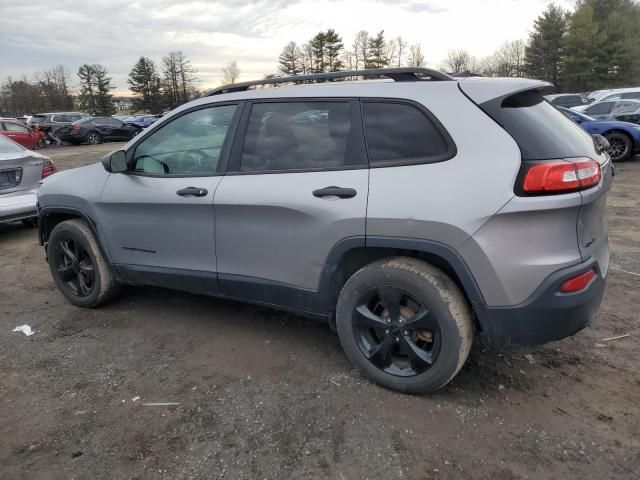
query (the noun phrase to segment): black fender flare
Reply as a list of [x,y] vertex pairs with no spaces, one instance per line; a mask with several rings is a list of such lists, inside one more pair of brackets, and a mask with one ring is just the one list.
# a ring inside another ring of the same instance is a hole
[[332,311],[336,306],[331,304],[330,292],[335,273],[338,269],[342,261],[351,250],[365,248],[383,248],[410,251],[415,251],[439,257],[447,263],[455,273],[475,313],[483,332],[487,331],[490,314],[481,291],[470,269],[462,257],[454,248],[440,242],[422,239],[382,236],[358,236],[346,238],[340,241],[333,247],[328,256],[320,278],[319,291],[326,311]]
[[97,223],[95,222],[93,218],[81,210],[75,208],[51,206],[51,207],[38,208],[38,234],[39,244],[42,246],[46,246],[48,239],[48,233],[50,230],[47,224],[47,217],[53,214],[62,214],[81,219],[85,221],[91,230],[98,243],[101,252],[109,265],[113,265],[108,249],[105,246],[101,237],[98,233]]

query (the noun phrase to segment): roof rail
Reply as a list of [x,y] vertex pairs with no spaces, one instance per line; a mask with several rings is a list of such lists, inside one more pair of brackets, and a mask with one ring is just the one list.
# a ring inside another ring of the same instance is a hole
[[309,83],[321,80],[329,80],[341,78],[358,77],[378,77],[389,78],[397,82],[406,82],[430,80],[435,81],[448,81],[455,80],[450,75],[434,70],[425,68],[413,67],[404,67],[400,68],[391,68],[371,69],[340,71],[333,72],[268,78],[264,79],[227,85],[216,88],[206,93],[205,96],[245,91],[254,86],[275,84],[292,83]]

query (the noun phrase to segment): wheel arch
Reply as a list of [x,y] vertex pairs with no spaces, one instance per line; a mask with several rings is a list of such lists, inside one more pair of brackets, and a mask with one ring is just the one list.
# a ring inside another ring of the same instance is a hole
[[110,265],[112,264],[110,255],[103,243],[101,238],[98,234],[97,224],[91,217],[82,211],[77,209],[66,207],[47,207],[40,210],[38,214],[38,239],[41,246],[46,246],[50,235],[55,226],[64,221],[74,219],[81,219],[88,225],[97,242],[102,254]]
[[327,306],[326,310],[331,312],[330,316],[332,327],[334,322],[334,311],[338,296],[345,283],[357,270],[374,261],[395,256],[402,256],[420,259],[438,268],[451,277],[455,284],[460,288],[475,314],[476,327],[481,331],[486,331],[485,324],[488,320],[487,316],[486,303],[471,271],[458,252],[449,246],[438,242],[420,239],[374,236],[345,238],[333,248],[329,255],[322,274],[319,288],[322,293],[323,303]]

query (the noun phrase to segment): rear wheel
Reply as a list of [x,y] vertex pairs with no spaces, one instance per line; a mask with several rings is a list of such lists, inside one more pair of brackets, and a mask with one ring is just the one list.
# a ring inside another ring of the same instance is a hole
[[104,303],[117,293],[118,287],[110,267],[105,260],[99,248],[96,240],[86,223],[78,219],[63,221],[55,226],[49,238],[47,251],[49,267],[58,288],[69,301],[76,305],[83,307],[95,307]]
[[463,295],[452,280],[441,271],[418,259],[398,257],[372,263],[358,271],[347,281],[340,294],[337,306],[336,321],[340,341],[349,360],[369,379],[384,387],[408,393],[423,393],[435,391],[447,384],[457,373],[467,359],[472,344],[473,330],[470,310]]
[[604,135],[611,147],[610,154],[612,161],[618,161],[627,159],[631,155],[632,149],[632,141],[627,135],[617,132],[612,132]]
[[87,142],[91,145],[96,145],[100,143],[101,142],[101,138],[99,134],[95,132],[90,132],[87,136]]

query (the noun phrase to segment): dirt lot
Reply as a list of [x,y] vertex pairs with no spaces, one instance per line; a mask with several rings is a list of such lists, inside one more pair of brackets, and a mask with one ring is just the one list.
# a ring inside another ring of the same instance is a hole
[[[606,298],[594,325],[572,338],[537,348],[497,352],[476,342],[469,362],[450,386],[432,396],[404,396],[371,385],[353,371],[341,351],[336,335],[326,325],[265,309],[152,288],[131,288],[116,301],[99,310],[82,310],[69,305],[55,289],[33,230],[17,225],[0,227],[0,478],[5,479],[157,479],[237,479],[330,478],[340,480],[368,478],[447,479],[640,479],[640,159],[618,165],[614,190],[608,199],[612,261]],[[62,169],[93,162],[117,144],[96,146],[46,150]],[[10,330],[25,322],[37,332],[31,338]],[[177,406],[142,406],[146,402],[178,402]],[[602,342],[606,338],[625,334],[630,337]],[[532,364],[523,355],[532,354]]]

